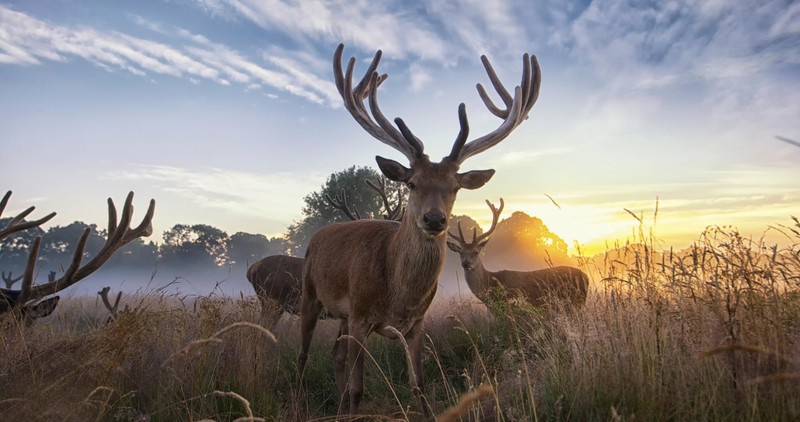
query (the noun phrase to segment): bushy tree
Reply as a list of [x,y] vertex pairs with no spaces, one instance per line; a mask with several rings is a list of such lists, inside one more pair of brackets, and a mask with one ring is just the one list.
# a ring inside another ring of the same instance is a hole
[[232,264],[247,266],[267,256],[281,254],[286,254],[287,248],[287,243],[285,239],[276,237],[270,238],[260,234],[253,234],[242,232],[237,232],[229,238],[227,250],[229,258]]
[[[330,206],[325,200],[326,193],[332,197],[339,195],[342,188],[346,191],[348,205],[355,208],[363,218],[381,218],[385,211],[380,195],[367,185],[364,181],[369,180],[377,181],[382,177],[377,171],[369,167],[352,167],[330,175],[324,185],[318,190],[307,195],[304,199],[305,204],[302,210],[303,218],[288,227],[286,236],[291,254],[297,256],[303,256],[306,247],[312,235],[318,230],[326,225],[350,220],[340,211]],[[387,181],[387,190],[391,204],[396,204],[399,196],[403,195],[403,203],[406,203],[407,189],[401,184]]]
[[537,217],[532,217],[522,211],[517,211],[507,218],[500,221],[485,250],[488,260],[503,268],[516,269],[525,269],[544,268],[551,263],[555,265],[571,263],[567,253],[567,243],[552,231]]
[[227,253],[227,245],[228,237],[227,233],[217,228],[203,224],[188,225],[178,224],[165,232],[163,236],[164,243],[161,248],[161,257],[165,264],[172,266],[198,265],[209,266],[220,266],[230,262]]

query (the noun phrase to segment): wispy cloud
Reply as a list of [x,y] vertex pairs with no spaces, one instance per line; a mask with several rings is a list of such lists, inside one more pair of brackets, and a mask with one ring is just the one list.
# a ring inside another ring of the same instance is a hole
[[256,81],[275,90],[287,92],[315,103],[338,107],[340,101],[332,83],[304,70],[289,58],[271,56],[268,61],[272,68],[257,63],[228,46],[210,41],[207,37],[179,28],[170,28],[134,15],[131,19],[139,25],[167,39],[171,44],[140,38],[114,31],[103,31],[85,27],[74,27],[53,24],[10,9],[0,5],[0,63],[20,65],[40,65],[44,61],[65,61],[78,57],[109,71],[123,70],[138,76],[145,76],[152,73],[187,79],[194,84],[204,80],[228,86],[232,83],[243,84],[245,88],[251,89]]
[[233,215],[259,217],[268,216],[288,220],[298,217],[297,212],[303,205],[302,199],[296,193],[314,191],[325,179],[324,175],[313,173],[283,173],[261,174],[233,171],[216,168],[198,170],[162,165],[143,165],[127,170],[108,173],[105,177],[112,180],[145,181],[161,190],[185,199],[194,206],[223,211]]

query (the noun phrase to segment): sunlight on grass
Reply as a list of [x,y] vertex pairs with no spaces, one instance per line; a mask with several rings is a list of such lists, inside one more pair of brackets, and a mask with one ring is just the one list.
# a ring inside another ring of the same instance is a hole
[[[771,228],[786,237],[789,247],[776,247],[726,227],[708,228],[688,250],[665,249],[643,224],[626,243],[597,259],[581,258],[581,267],[593,277],[592,289],[584,309],[534,308],[524,303],[503,301],[500,293],[488,305],[467,301],[439,301],[429,310],[426,323],[425,398],[442,420],[633,420],[797,420],[800,416],[800,265],[800,221]],[[206,297],[188,298],[155,293],[136,297],[137,311],[107,323],[107,312],[93,299],[74,298],[63,303],[55,315],[27,329],[12,327],[0,333],[0,420],[108,420],[119,421],[331,419],[337,403],[330,352],[338,324],[321,320],[306,371],[307,395],[299,398],[295,396],[296,366],[299,338],[296,316],[284,316],[271,332],[262,326],[260,305],[255,298]],[[398,419],[423,420],[421,408],[408,384],[406,353],[401,343],[373,336],[367,345],[372,357],[366,367],[363,412],[378,420]]]

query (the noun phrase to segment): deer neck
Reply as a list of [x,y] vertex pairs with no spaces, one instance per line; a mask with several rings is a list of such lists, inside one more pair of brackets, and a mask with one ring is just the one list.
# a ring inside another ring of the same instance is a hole
[[424,234],[410,218],[404,218],[397,233],[393,237],[390,248],[390,258],[388,264],[392,287],[397,295],[422,298],[433,295],[442,266],[444,255],[446,236],[442,235],[432,238]]
[[466,283],[475,296],[480,298],[491,288],[497,284],[493,279],[491,272],[485,269],[481,259],[478,259],[475,267],[471,270],[464,269]]

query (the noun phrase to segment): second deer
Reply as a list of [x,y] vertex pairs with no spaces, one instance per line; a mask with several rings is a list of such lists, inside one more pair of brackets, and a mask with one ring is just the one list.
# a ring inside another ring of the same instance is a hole
[[449,248],[460,255],[462,267],[464,270],[466,283],[474,295],[484,303],[488,300],[487,295],[491,289],[501,289],[509,297],[520,297],[535,306],[555,305],[560,303],[578,307],[582,306],[586,301],[588,289],[588,276],[578,268],[567,266],[560,266],[532,271],[517,271],[503,270],[494,272],[485,269],[480,256],[497,226],[498,220],[504,206],[502,197],[498,208],[487,200],[486,202],[492,213],[492,226],[479,237],[473,228],[472,242],[468,242],[465,238],[459,220],[458,227],[458,235],[448,232],[450,238],[447,243]]

